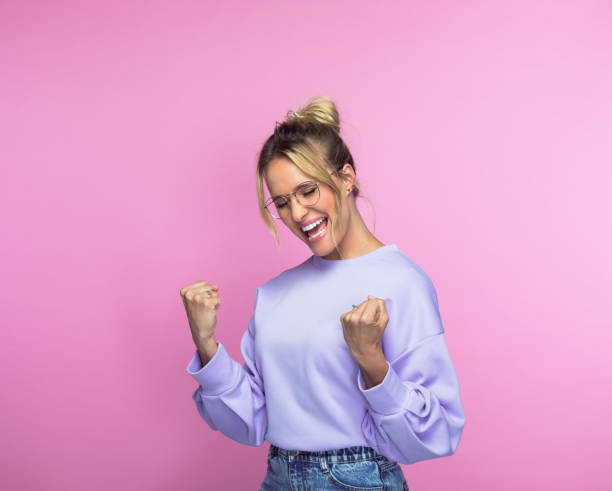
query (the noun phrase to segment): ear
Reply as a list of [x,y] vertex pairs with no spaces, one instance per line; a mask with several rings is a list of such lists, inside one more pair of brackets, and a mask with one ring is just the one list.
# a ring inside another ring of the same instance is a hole
[[346,184],[354,185],[356,181],[356,176],[353,168],[351,164],[345,163],[342,167],[338,172],[340,176]]

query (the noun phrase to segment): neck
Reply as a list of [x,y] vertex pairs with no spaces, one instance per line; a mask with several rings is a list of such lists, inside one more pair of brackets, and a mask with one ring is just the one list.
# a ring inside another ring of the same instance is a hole
[[350,213],[350,217],[347,230],[342,240],[338,245],[343,257],[341,257],[335,247],[330,254],[322,257],[326,259],[348,259],[368,253],[380,247],[385,245],[373,235],[367,227],[355,205],[354,199],[349,206]]

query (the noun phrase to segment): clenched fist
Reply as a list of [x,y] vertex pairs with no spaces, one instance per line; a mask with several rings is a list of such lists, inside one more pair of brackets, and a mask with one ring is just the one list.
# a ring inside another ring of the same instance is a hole
[[217,321],[216,316],[216,310],[221,304],[221,300],[218,295],[218,285],[210,284],[204,281],[199,281],[185,287],[180,290],[180,294],[184,304],[192,336],[196,346],[202,346],[212,340]]
[[349,311],[342,314],[340,318],[344,336],[347,345],[354,358],[358,361],[384,356],[381,345],[384,332],[389,321],[389,317],[384,299],[368,295],[367,299]]

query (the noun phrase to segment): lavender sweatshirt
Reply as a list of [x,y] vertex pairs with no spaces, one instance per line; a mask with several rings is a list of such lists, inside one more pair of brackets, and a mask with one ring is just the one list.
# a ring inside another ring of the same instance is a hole
[[[230,357],[222,343],[218,342],[218,351],[203,368],[196,349],[186,371],[199,383],[192,396],[200,415],[210,427],[241,443],[258,446],[265,440],[285,449],[317,451],[359,445],[371,446],[390,459],[404,464],[451,455],[457,449],[465,421],[456,374],[445,341],[435,288],[426,273],[392,243],[361,256],[344,260],[328,260],[316,255],[270,279],[256,289],[253,314],[241,339],[242,365]],[[340,315],[366,299],[368,294],[384,299],[390,317],[382,338],[382,348],[389,366],[386,376],[380,384],[366,390],[361,372],[344,339]]]

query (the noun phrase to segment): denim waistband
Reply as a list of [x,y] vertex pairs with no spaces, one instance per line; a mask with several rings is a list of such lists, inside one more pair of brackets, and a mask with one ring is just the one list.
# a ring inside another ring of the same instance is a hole
[[322,460],[329,462],[352,462],[377,459],[388,460],[371,447],[367,446],[352,446],[343,448],[319,451],[289,450],[281,448],[271,444],[269,450],[269,456],[273,457],[278,455],[291,460],[299,460],[315,462]]

